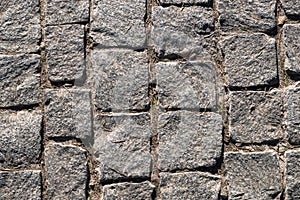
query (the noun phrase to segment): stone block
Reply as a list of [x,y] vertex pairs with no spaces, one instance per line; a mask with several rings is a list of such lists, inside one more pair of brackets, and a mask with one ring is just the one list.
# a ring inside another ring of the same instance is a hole
[[286,192],[285,190],[286,196],[285,200],[291,200],[298,199],[300,196],[300,151],[298,150],[289,150],[285,152],[286,162],[285,175],[286,181],[285,179],[286,187]]
[[282,0],[282,5],[286,15],[291,18],[294,19],[298,19],[299,21],[300,17],[300,4],[299,0]]
[[212,1],[210,0],[158,0],[161,5],[181,5],[183,8],[186,4],[189,5],[211,5],[212,3]]

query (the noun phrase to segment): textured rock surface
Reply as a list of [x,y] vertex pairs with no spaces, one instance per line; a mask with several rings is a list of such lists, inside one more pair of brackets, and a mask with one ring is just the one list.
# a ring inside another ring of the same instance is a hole
[[255,199],[259,200],[274,199],[279,199],[281,191],[281,174],[279,168],[279,164],[277,158],[276,152],[263,152],[247,153],[229,152],[225,154],[225,159],[226,177],[229,187],[229,199]]
[[37,55],[31,55],[19,54],[17,55],[0,55],[0,92],[0,107],[23,106],[36,104],[40,102],[40,92],[39,88],[40,84],[40,57]]
[[297,19],[300,19],[300,1],[298,0],[282,0],[281,3],[282,1],[283,8],[285,12],[286,16],[287,14],[288,16],[289,17]]
[[39,41],[41,37],[40,32],[40,21],[39,0],[0,0],[0,39],[1,43],[0,48],[0,53],[15,52],[24,52],[22,53],[31,52],[37,52],[39,49]]
[[275,14],[276,6],[276,0],[266,0],[262,1],[246,0],[248,1],[240,0],[235,1],[227,0],[219,0],[217,5],[219,14],[219,21],[222,31],[250,31],[265,32],[269,32],[273,31],[276,27],[276,18]]
[[80,83],[83,78],[85,68],[84,47],[84,29],[82,25],[64,25],[62,26],[50,26],[46,28],[46,48],[48,53],[47,58],[49,77],[50,80],[56,82],[76,80]]
[[148,91],[148,86],[149,72],[147,60],[147,56],[145,52],[138,52],[123,50],[124,51],[94,50],[92,56],[93,74],[95,80],[94,85],[95,90],[94,97],[95,106],[100,110],[107,111],[134,110],[145,110],[149,106]]
[[48,144],[45,149],[45,159],[46,181],[46,194],[47,198],[54,199],[86,199],[86,187],[88,176],[87,160],[86,155],[86,151],[79,147],[72,145],[66,145],[55,143],[51,144]]
[[276,48],[275,39],[268,37],[267,35],[258,33],[259,34],[243,34],[231,36],[226,38],[222,40],[219,44],[221,48],[221,52],[223,56],[226,73],[226,77],[228,81],[230,87],[245,87],[258,86],[273,85],[278,83],[277,70],[277,63]]
[[299,199],[300,197],[300,151],[298,150],[289,150],[285,153],[286,161],[286,167],[285,171],[286,175],[286,200],[290,200]]
[[0,195],[1,199],[23,199],[40,200],[43,198],[41,197],[42,191],[41,172],[38,170],[25,170],[23,171],[0,171]]
[[159,0],[159,3],[162,5],[182,5],[183,8],[185,4],[194,5],[207,5],[212,3],[212,1],[210,0]]
[[151,200],[152,198],[152,194],[155,187],[155,186],[150,183],[151,182],[145,181],[147,182],[137,183],[120,183],[116,184],[106,185],[103,188],[103,200],[132,200],[136,199],[136,200],[140,199],[145,200]]
[[26,166],[30,164],[38,164],[41,152],[41,137],[40,133],[41,131],[42,115],[40,111],[35,111],[31,112],[25,111],[20,111],[16,113],[11,113],[7,111],[2,111],[0,114],[0,166],[6,167],[13,166]]
[[282,110],[282,106],[281,92],[279,91],[264,92],[264,91],[248,91],[242,92],[230,92],[230,105],[229,114],[230,118],[229,125],[229,131],[231,139],[236,142],[245,143],[249,144],[254,143],[273,142],[282,138],[283,138],[284,134],[281,128],[282,121],[283,115]]
[[[94,7],[94,14],[92,18],[93,24],[91,30],[91,35],[95,42],[101,46],[110,47],[124,47],[136,49],[140,49],[145,48],[146,40],[146,30],[144,22],[144,18],[146,13],[146,0],[132,0],[124,2],[117,0],[95,0]],[[110,11],[114,10],[114,12]]]
[[158,168],[162,171],[168,171],[180,169],[195,169],[199,167],[211,167],[215,165],[217,159],[221,156],[222,142],[222,119],[220,115],[213,113],[208,113],[202,114],[194,112],[184,111],[178,111],[174,112],[170,112],[160,115],[158,121],[158,140],[159,144],[157,152],[158,154]]
[[218,196],[220,189],[221,184],[221,180],[219,176],[215,176],[204,173],[198,172],[187,172],[185,173],[176,173],[172,174],[168,173],[160,173],[161,181],[160,179],[161,197],[162,200],[168,200],[189,199],[203,199],[218,200]]
[[115,180],[137,178],[149,178],[150,174],[151,157],[150,152],[150,116],[147,114],[116,114],[112,115],[100,115],[96,116],[94,124],[95,130],[95,142],[94,147],[95,151],[95,155],[100,164],[100,181],[105,182]]

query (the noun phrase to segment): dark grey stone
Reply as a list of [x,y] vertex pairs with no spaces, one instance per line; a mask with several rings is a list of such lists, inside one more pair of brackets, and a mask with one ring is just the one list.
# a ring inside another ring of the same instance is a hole
[[300,1],[298,0],[282,0],[282,5],[286,15],[289,17],[291,17],[293,19],[300,19]]
[[292,200],[299,199],[300,197],[300,151],[298,150],[289,150],[285,152],[286,162],[285,176],[286,180],[286,196],[285,200]]
[[161,5],[180,5],[184,8],[186,4],[191,5],[208,5],[212,4],[212,1],[210,0],[158,0]]

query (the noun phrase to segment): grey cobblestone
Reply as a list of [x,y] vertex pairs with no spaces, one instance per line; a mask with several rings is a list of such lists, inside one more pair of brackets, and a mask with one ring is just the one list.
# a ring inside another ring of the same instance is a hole
[[282,0],[281,3],[282,1],[283,8],[285,12],[285,14],[289,16],[290,17],[297,19],[300,19],[300,2],[297,0]]
[[300,151],[298,150],[289,150],[285,152],[286,162],[286,167],[285,171],[286,175],[286,181],[285,179],[286,185],[286,195],[287,195],[285,199],[287,200],[291,200],[298,199],[300,198]]

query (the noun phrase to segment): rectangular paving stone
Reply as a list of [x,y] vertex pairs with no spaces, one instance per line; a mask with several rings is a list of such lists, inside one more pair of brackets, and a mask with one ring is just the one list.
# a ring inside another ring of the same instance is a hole
[[92,53],[92,62],[94,77],[94,102],[97,109],[103,111],[107,111],[146,110],[149,106],[148,90],[149,72],[149,65],[147,62],[147,54],[144,52],[138,52],[127,50],[116,51],[112,50],[94,50]]
[[157,78],[158,98],[160,106],[164,109],[185,109],[192,110],[209,109],[213,109],[216,107],[215,76],[215,66],[210,62],[193,61],[191,62],[160,62],[156,64]]
[[45,28],[46,34],[46,38],[47,60],[49,77],[50,81],[54,82],[73,81],[82,82],[83,77],[85,69],[84,42],[84,28],[82,25],[78,25],[72,24],[74,25],[53,26],[49,26]]
[[161,199],[164,200],[192,199],[203,199],[218,200],[218,195],[220,190],[221,184],[221,180],[219,176],[216,176],[205,173],[199,172],[187,172],[183,173],[160,173],[160,181]]
[[0,39],[1,43],[0,48],[0,53],[9,53],[7,52],[16,53],[22,53],[37,52],[39,49],[39,42],[41,37],[40,30],[41,32],[40,21],[40,13],[39,0],[0,0],[0,11],[1,15],[0,20]]
[[262,143],[275,142],[280,140],[284,137],[284,133],[281,128],[282,124],[283,113],[282,92],[275,90],[269,92],[259,91],[246,91],[232,92],[230,93],[229,124],[229,131],[231,140],[235,142],[249,144],[256,144]]
[[186,5],[184,4],[191,5],[211,5],[212,3],[212,1],[210,0],[158,0],[158,2],[162,5],[182,5],[183,8]]
[[33,112],[25,111],[12,112],[4,111],[0,111],[0,166],[7,168],[10,167],[22,166],[23,167],[32,164],[38,164],[41,154],[41,134],[42,115],[41,111],[31,111]]
[[249,153],[229,152],[225,153],[225,158],[224,158],[226,174],[226,178],[229,188],[229,199],[249,199],[264,200],[279,199],[281,192],[282,188],[281,181],[281,175],[278,161],[276,152],[270,151],[265,152],[253,152]]
[[36,104],[40,103],[41,92],[39,88],[40,86],[40,72],[41,68],[40,63],[40,58],[38,55],[30,54],[32,55],[18,54],[16,55],[0,55],[0,89],[1,87],[0,96],[0,107],[5,107],[24,106]]
[[173,112],[170,112],[160,115],[158,119],[158,141],[159,143],[157,151],[158,155],[158,168],[162,171],[173,171],[183,169],[196,169],[200,167],[213,167],[221,155],[222,143],[222,119],[220,115],[215,113],[201,113],[186,111],[177,111]]
[[285,179],[286,186],[285,190],[286,196],[285,200],[292,200],[299,199],[300,197],[300,151],[298,150],[289,150],[285,152],[286,163],[285,174]]
[[91,36],[96,44],[97,44],[101,47],[124,47],[134,49],[144,49],[146,46],[146,30],[145,26],[144,19],[146,15],[146,0],[132,0],[128,1],[110,0],[95,0],[94,5],[94,12],[92,17]]
[[258,33],[253,34],[240,34],[232,36],[227,37],[220,41],[219,44],[223,58],[223,64],[225,67],[227,80],[230,87],[245,87],[270,86],[278,83],[277,61],[276,50],[276,46],[275,39],[271,38],[264,34]]
[[1,199],[12,199],[22,199],[41,200],[42,198],[42,190],[41,171],[39,170],[25,170],[23,171],[0,171],[0,195]]
[[151,134],[150,131],[150,118],[149,114],[143,113],[138,114],[122,114],[96,115],[94,124],[95,142],[93,147],[96,158],[100,162],[99,170],[101,182],[107,182],[123,180],[142,179],[149,178],[151,172],[150,170],[151,166],[150,143]]
[[298,0],[282,0],[281,2],[286,15],[290,18],[295,19],[300,19],[300,1]]

